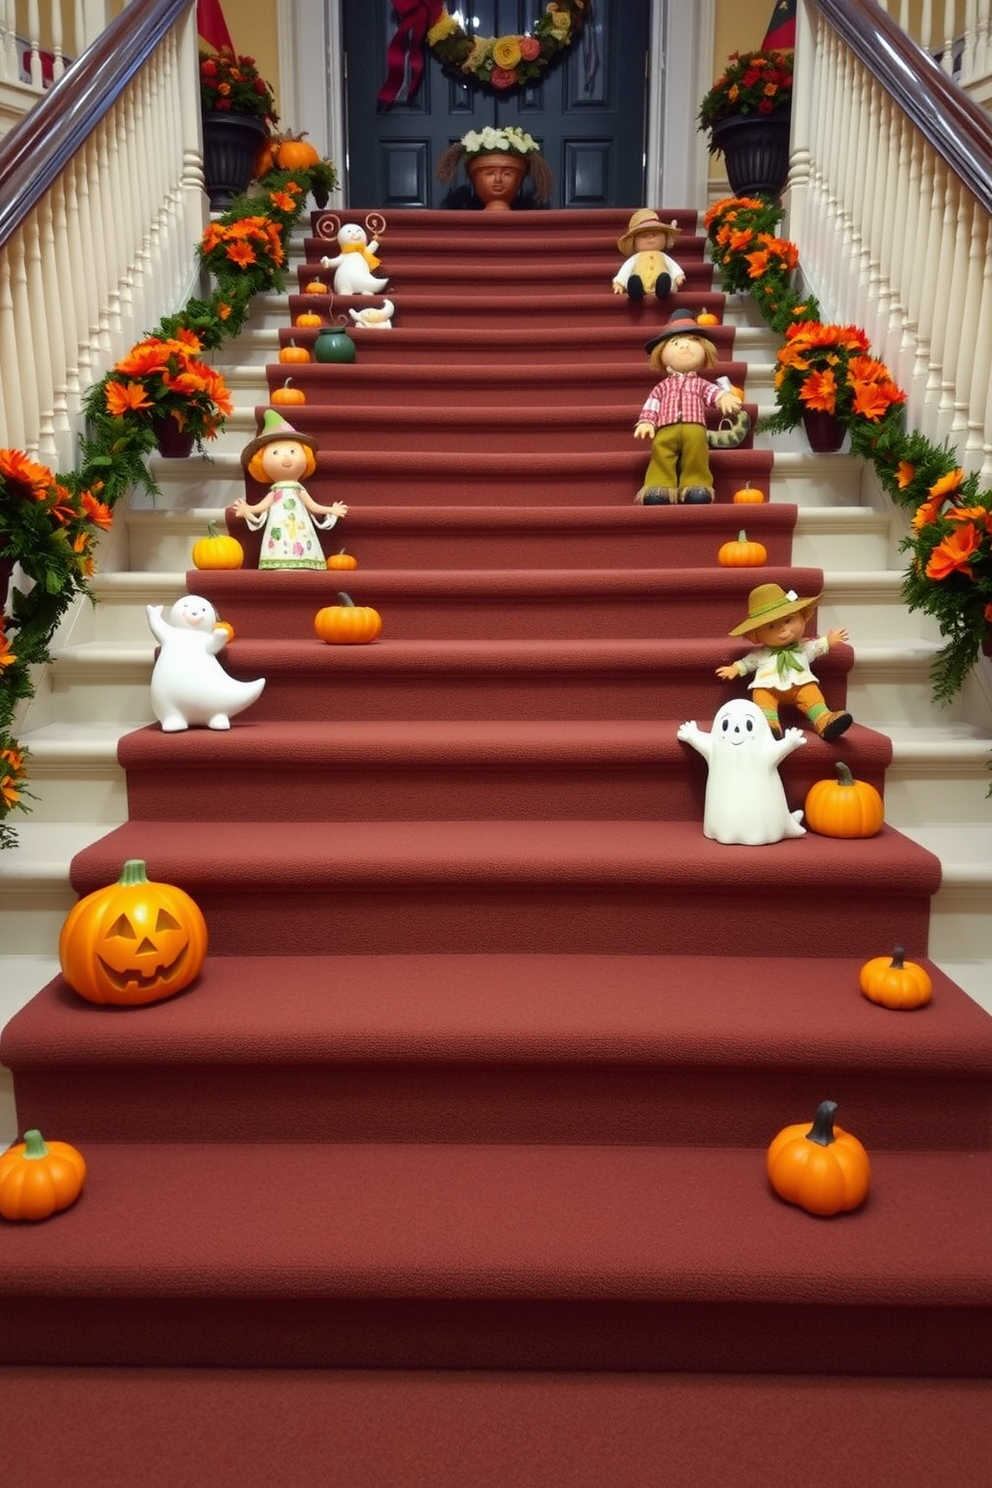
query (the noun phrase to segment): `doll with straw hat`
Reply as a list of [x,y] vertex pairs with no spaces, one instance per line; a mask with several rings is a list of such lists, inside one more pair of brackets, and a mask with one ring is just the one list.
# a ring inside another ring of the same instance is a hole
[[640,301],[647,293],[663,299],[684,283],[685,276],[681,266],[664,251],[673,245],[678,235],[678,222],[664,223],[653,209],[642,208],[634,212],[629,221],[627,231],[617,239],[617,249],[625,259],[612,281],[613,294],[626,294],[631,300]]
[[830,629],[824,637],[804,639],[806,622],[822,595],[802,598],[772,582],[758,586],[749,593],[747,618],[728,633],[733,637],[743,637],[756,643],[755,649],[735,663],[715,669],[722,680],[753,674],[750,686],[754,701],[764,714],[776,739],[783,738],[778,709],[785,702],[802,711],[820,738],[830,741],[842,735],[854,722],[848,711],[830,711],[809,664],[839,643],[850,639],[845,628]]

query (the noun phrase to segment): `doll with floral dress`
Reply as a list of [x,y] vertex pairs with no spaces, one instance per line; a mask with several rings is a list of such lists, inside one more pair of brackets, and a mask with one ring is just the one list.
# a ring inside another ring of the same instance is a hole
[[315,502],[301,482],[312,475],[316,467],[317,444],[313,437],[296,431],[278,412],[270,408],[264,415],[261,433],[242,450],[241,459],[245,471],[260,483],[268,484],[270,490],[254,505],[242,496],[232,504],[233,516],[244,519],[251,531],[263,530],[258,568],[273,570],[325,570],[326,560],[317,531],[332,529],[339,517],[347,516],[348,508],[342,501],[325,506]]
[[634,429],[635,438],[652,440],[652,455],[635,502],[650,505],[711,503],[714,497],[706,424],[706,411],[714,406],[723,417],[739,412],[743,400],[700,374],[717,361],[716,347],[702,332],[689,309],[673,311],[666,327],[645,346],[653,369],[664,374],[647,398]]
[[776,739],[784,738],[778,710],[784,702],[803,712],[819,737],[831,741],[845,732],[853,722],[850,712],[829,709],[810,664],[837,644],[850,639],[846,628],[830,629],[824,637],[805,639],[807,619],[821,596],[802,598],[775,583],[759,585],[749,593],[747,618],[728,633],[756,643],[755,649],[734,663],[715,669],[722,681],[752,674],[750,688],[753,700],[765,716]]

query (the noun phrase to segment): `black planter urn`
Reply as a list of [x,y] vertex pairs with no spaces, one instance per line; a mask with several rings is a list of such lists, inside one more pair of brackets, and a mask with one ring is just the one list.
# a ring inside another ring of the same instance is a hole
[[225,212],[234,198],[244,192],[253,178],[255,157],[268,132],[263,121],[255,116],[223,112],[204,112],[202,116],[205,182],[212,212]]
[[766,196],[778,199],[784,190],[789,173],[791,110],[785,109],[766,115],[751,114],[731,116],[717,121],[711,125],[712,140],[716,149],[724,155],[728,179],[735,196]]

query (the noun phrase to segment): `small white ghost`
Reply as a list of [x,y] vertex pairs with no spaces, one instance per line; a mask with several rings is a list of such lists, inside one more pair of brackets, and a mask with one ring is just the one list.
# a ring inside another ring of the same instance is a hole
[[341,295],[365,295],[382,293],[389,282],[388,278],[375,277],[372,271],[380,265],[376,254],[379,244],[377,238],[368,243],[366,232],[359,224],[344,224],[337,233],[337,241],[340,252],[335,256],[325,256],[320,259],[321,268],[335,270],[333,283],[334,293]]
[[362,328],[392,329],[392,317],[395,308],[393,303],[388,299],[384,298],[381,307],[369,307],[358,310],[350,308],[348,313],[355,323]]
[[807,742],[804,732],[796,727],[787,729],[782,740],[776,740],[762,712],[753,701],[735,698],[722,706],[714,717],[711,734],[700,730],[694,720],[682,724],[676,733],[679,739],[689,744],[707,760],[708,770],[703,826],[704,836],[724,844],[762,845],[805,834],[801,810],[790,811],[778,772],[780,761]]
[[174,604],[165,619],[162,606],[147,606],[148,625],[161,648],[153,666],[151,685],[151,707],[164,732],[184,731],[191,725],[204,725],[214,730],[230,729],[230,718],[257,701],[265,685],[265,678],[245,683],[230,676],[215,658],[228,639],[225,630],[217,628],[217,615],[212,603],[198,596],[186,595]]

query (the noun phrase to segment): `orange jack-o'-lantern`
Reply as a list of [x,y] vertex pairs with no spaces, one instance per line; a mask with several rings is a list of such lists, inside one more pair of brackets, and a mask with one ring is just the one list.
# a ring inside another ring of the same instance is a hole
[[82,898],[67,915],[60,934],[59,953],[63,975],[71,987],[86,1000],[100,1004],[141,1005],[168,998],[186,987],[199,973],[206,955],[208,938],[205,920],[195,901],[178,886],[148,880],[144,861],[130,860],[124,864],[119,880]]

